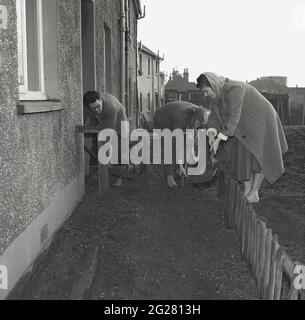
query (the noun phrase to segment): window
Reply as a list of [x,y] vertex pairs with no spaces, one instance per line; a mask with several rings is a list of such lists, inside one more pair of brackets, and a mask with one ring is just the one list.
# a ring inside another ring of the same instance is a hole
[[57,25],[56,16],[56,1],[38,0],[16,0],[17,18],[18,48],[18,66],[19,96],[20,100],[45,100],[58,98],[57,65],[57,32],[53,25]]
[[147,110],[150,111],[151,111],[151,95],[149,92],[147,95]]
[[139,54],[139,75],[142,76],[143,72],[143,58],[142,54]]
[[151,61],[149,57],[148,58],[148,75],[152,74],[151,73]]
[[155,93],[155,97],[156,109],[157,111],[160,107],[160,99],[158,98],[160,98],[158,93]]
[[156,60],[155,69],[155,73],[158,74],[159,72],[159,64],[158,60]]

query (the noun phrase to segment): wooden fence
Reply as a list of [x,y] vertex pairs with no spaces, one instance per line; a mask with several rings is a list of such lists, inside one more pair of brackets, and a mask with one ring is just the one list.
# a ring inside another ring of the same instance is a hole
[[251,205],[248,204],[238,183],[232,179],[228,179],[224,214],[226,226],[231,230],[235,230],[241,245],[241,255],[255,279],[260,299],[269,300],[281,300],[283,284],[283,275],[285,274],[288,278],[290,287],[288,295],[288,300],[298,300],[300,293],[294,286],[294,282],[296,275],[294,272],[296,266],[301,264],[298,262],[293,263],[284,250],[279,244],[277,235],[273,235],[272,230],[267,228],[266,223],[259,218]]

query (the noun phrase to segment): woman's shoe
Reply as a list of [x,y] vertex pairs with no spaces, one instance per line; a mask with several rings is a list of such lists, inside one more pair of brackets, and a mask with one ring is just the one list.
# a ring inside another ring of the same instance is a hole
[[251,195],[251,193],[246,197],[247,201],[251,204],[254,203],[258,203],[260,200],[258,193],[252,193]]

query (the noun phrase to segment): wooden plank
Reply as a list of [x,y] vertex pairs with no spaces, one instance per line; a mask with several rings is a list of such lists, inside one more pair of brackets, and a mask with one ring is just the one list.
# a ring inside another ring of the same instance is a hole
[[251,247],[250,253],[251,271],[253,276],[255,276],[254,272],[255,254],[255,232],[256,226],[255,228],[256,223],[255,214],[253,210],[251,208],[251,231],[250,229],[251,235],[251,240],[250,249]]
[[[295,268],[301,265],[301,263],[299,262],[295,262],[292,267],[292,271],[290,279],[291,280],[290,284],[290,288],[288,300],[298,300],[299,298],[299,294],[300,290],[299,290],[295,287],[295,283],[294,283],[298,274],[294,273]],[[287,262],[290,263],[290,262],[291,261]]]
[[253,255],[252,254],[253,250],[254,234],[252,226],[253,226],[253,214],[251,209],[249,208],[248,207],[249,213],[249,247],[248,258],[249,268],[252,274],[252,266],[253,258],[252,260]]
[[229,179],[228,184],[227,192],[226,195],[225,208],[224,212],[225,224],[228,229],[229,227],[229,207],[230,203],[229,198],[230,200],[231,186],[231,179]]
[[233,180],[232,179],[231,192],[231,196],[229,200],[229,220],[228,218],[229,225],[229,229],[232,230],[233,228],[233,216],[234,210],[235,194],[235,185]]
[[266,240],[267,232],[268,232],[266,224],[261,220],[260,219],[261,233],[260,252],[260,256],[259,261],[260,265],[259,266],[259,278],[258,276],[260,287],[260,291],[261,299],[264,299],[264,274],[265,270],[264,265],[265,267],[266,249]]
[[238,222],[238,218],[240,206],[239,195],[239,187],[237,183],[235,183],[235,196],[234,207],[233,224],[233,228],[236,232],[237,230]]
[[247,203],[246,205],[246,209],[247,223],[246,227],[247,227],[246,233],[247,239],[246,256],[247,259],[246,259],[248,267],[251,271],[251,241],[252,237],[251,230],[252,220],[252,216],[250,208]]
[[275,235],[273,236],[272,245],[271,255],[270,272],[270,276],[268,294],[268,300],[274,300],[275,287],[276,267],[276,259],[277,253],[279,249],[278,239],[277,235]]
[[246,260],[246,254],[245,256],[246,251],[247,241],[246,231],[247,231],[246,227],[247,223],[247,212],[246,207],[245,198],[243,198],[242,203],[242,212],[241,229],[241,254],[244,260],[245,258]]
[[[257,217],[255,212],[252,208],[251,211],[252,209],[253,223],[252,227],[253,231],[253,242],[252,259],[252,272],[254,277],[256,277],[256,254],[257,236]],[[256,278],[255,279],[256,281]]]
[[258,290],[259,292],[260,290],[260,283],[259,279],[260,267],[260,256],[261,238],[261,227],[260,220],[257,216],[256,221],[256,235],[255,254],[255,276],[257,284]]
[[284,255],[284,251],[283,247],[280,247],[277,253],[276,258],[276,268],[275,285],[274,296],[274,300],[280,300],[281,296],[282,283],[283,273],[283,265]]
[[237,232],[239,241],[241,242],[242,234],[242,228],[243,210],[243,202],[244,196],[243,198],[243,193],[240,188],[239,186],[238,188],[238,203],[239,203],[237,215]]
[[284,255],[283,268],[283,270],[287,275],[290,279],[290,282],[293,276],[294,270],[294,264],[292,260],[290,259],[286,253],[285,251]]
[[[107,165],[102,165],[99,160],[98,163],[98,190],[99,196],[102,196],[108,191],[109,187],[109,166]],[[98,149],[99,151],[104,142],[98,141]]]
[[235,185],[233,179],[232,181],[231,192],[231,196],[229,200],[229,229],[232,229],[232,217],[234,209],[234,203],[235,189]]
[[270,279],[270,269],[271,261],[272,241],[272,230],[270,229],[269,228],[266,235],[265,248],[265,258],[264,265],[263,284],[263,299],[267,300],[268,298],[268,291]]
[[224,214],[225,224],[228,229],[229,227],[229,214],[230,202],[230,198],[232,187],[232,181],[230,178],[228,181],[228,185],[226,193],[226,197],[224,210]]

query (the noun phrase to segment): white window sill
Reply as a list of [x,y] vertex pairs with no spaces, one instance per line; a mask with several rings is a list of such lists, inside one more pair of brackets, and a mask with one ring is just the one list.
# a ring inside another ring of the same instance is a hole
[[20,101],[17,106],[17,110],[18,114],[32,114],[41,113],[54,112],[64,110],[60,101],[56,100],[57,101]]
[[19,92],[19,99],[23,101],[41,101],[48,100],[46,93],[39,91],[30,91],[26,92]]

